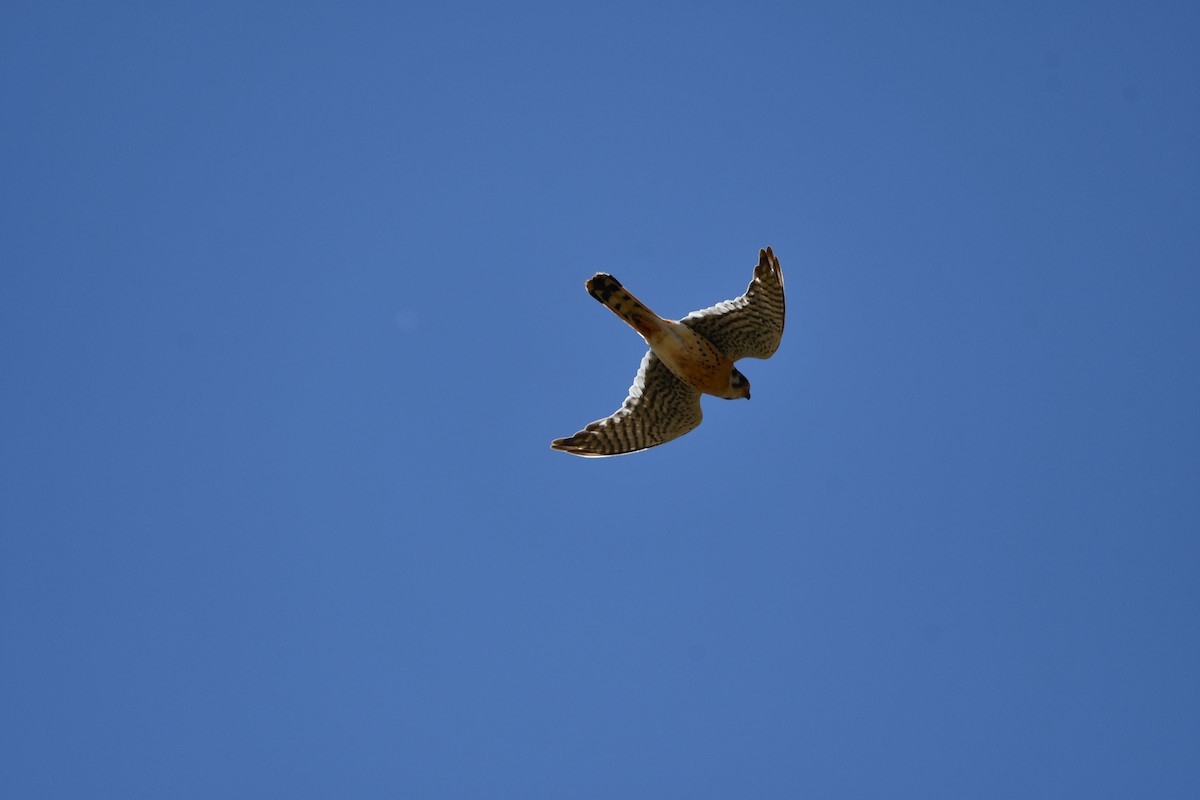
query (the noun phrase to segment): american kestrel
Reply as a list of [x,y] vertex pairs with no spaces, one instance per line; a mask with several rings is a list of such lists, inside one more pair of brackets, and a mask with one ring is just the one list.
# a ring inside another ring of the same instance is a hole
[[784,283],[780,265],[770,246],[760,252],[754,276],[744,296],[692,313],[677,321],[660,318],[632,295],[612,276],[600,272],[585,283],[589,293],[633,327],[650,346],[622,407],[608,417],[591,423],[573,436],[552,441],[553,449],[587,457],[612,456],[635,452],[662,444],[695,429],[702,420],[700,393],[731,399],[751,397],[749,382],[732,364],[744,357],[767,359],[777,350],[785,324]]

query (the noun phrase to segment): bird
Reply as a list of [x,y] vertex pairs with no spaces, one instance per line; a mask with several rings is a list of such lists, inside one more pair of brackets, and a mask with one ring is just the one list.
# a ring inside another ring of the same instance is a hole
[[784,280],[778,259],[770,246],[759,250],[759,261],[745,294],[675,320],[661,318],[630,293],[614,276],[599,272],[585,283],[589,294],[620,317],[644,338],[649,347],[622,406],[608,417],[592,422],[572,436],[553,440],[550,448],[583,457],[604,457],[634,453],[669,442],[695,429],[702,422],[701,393],[728,399],[750,398],[750,382],[733,364],[744,357],[767,359],[775,353],[781,341],[785,317]]

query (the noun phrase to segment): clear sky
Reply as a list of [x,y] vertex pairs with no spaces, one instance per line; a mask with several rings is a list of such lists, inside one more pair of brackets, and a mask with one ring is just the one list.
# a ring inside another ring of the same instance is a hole
[[[327,3],[58,3],[6,2],[0,16],[0,204],[0,793],[12,798],[1059,798],[1200,797],[1200,10],[1196,3]],[[704,399],[705,423],[685,438],[639,455],[586,461],[547,446],[620,405],[645,349],[639,338],[583,290],[593,272],[610,272],[661,315],[676,317],[744,292],[762,245],[780,255],[788,291],[788,326],[774,359],[742,362],[754,400]]]

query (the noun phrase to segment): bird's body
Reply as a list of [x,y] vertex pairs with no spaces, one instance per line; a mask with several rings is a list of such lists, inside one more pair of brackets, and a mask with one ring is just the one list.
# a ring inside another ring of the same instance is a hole
[[586,283],[589,293],[623,319],[645,339],[651,350],[675,376],[700,392],[730,399],[747,396],[749,392],[730,386],[734,363],[705,338],[681,322],[661,318],[631,294],[612,276],[600,272]]
[[732,399],[750,396],[749,383],[732,363],[742,357],[768,358],[778,347],[784,324],[784,295],[782,271],[770,247],[760,251],[760,260],[749,288],[742,297],[693,313],[677,321],[661,318],[625,289],[614,277],[599,272],[586,283],[590,294],[617,314],[645,339],[649,348],[623,406],[607,418],[591,423],[572,437],[554,440],[551,447],[582,456],[607,456],[634,452],[661,444],[694,429],[702,419],[699,398],[701,393]]

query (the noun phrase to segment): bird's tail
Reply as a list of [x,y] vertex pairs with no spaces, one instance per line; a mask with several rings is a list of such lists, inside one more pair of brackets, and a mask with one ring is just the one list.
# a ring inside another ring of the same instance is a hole
[[596,300],[602,303],[624,320],[642,336],[649,339],[652,334],[659,330],[658,316],[625,289],[617,279],[610,275],[602,273],[598,273],[585,283],[588,291]]

